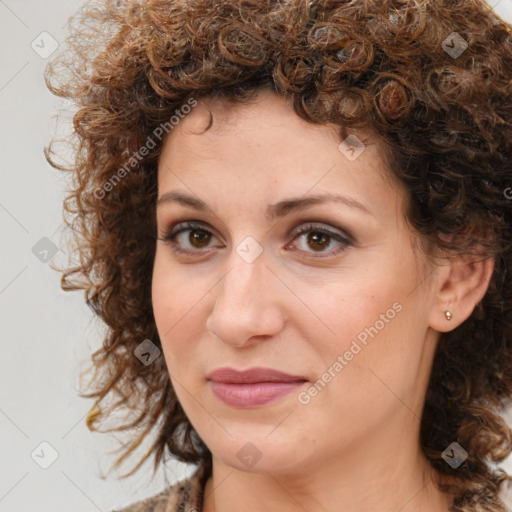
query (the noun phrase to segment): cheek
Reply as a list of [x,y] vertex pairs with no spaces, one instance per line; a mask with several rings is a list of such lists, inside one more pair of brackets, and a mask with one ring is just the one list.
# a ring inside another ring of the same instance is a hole
[[169,277],[170,274],[164,271],[163,265],[159,263],[158,256],[155,260],[152,279],[152,304],[154,316],[157,327],[162,343],[164,343],[166,338],[166,334],[172,325],[173,317],[178,313],[177,309],[181,305],[176,299],[176,287]]
[[[202,360],[200,349],[200,341],[204,339],[205,325],[207,314],[205,309],[209,303],[209,291],[215,284],[211,276],[203,275],[194,270],[193,266],[177,268],[165,258],[165,249],[156,255],[152,279],[152,293],[153,311],[157,329],[162,345],[163,352],[169,372],[179,382],[188,383],[205,368],[200,367]],[[180,390],[176,388],[178,395]]]
[[386,368],[386,373],[392,374],[394,369],[414,358],[420,350],[424,333],[421,326],[422,306],[418,290],[412,293],[419,279],[414,259],[404,251],[401,257],[383,255],[379,258],[375,258],[376,264],[363,265],[356,267],[349,273],[319,287],[311,295],[311,286],[305,286],[298,291],[298,295],[311,298],[307,304],[313,313],[307,313],[302,325],[311,340],[316,340],[316,350],[320,355],[326,370],[334,364],[339,356],[343,356],[348,365],[361,370],[361,379],[365,379],[370,368]]
[[177,268],[172,263],[166,253],[169,249],[159,248],[156,253],[153,270],[152,283],[152,302],[155,319],[158,328],[165,333],[172,327],[176,325],[172,332],[180,327],[179,323],[180,319],[184,319],[191,307],[200,301],[205,289],[204,284],[199,277]]
[[192,305],[197,303],[199,298],[187,280],[166,262],[164,257],[159,256],[157,250],[152,279],[152,304],[155,321],[168,365],[171,363],[170,358],[171,354],[180,352],[187,344],[179,342],[184,339],[183,332],[184,326],[189,326],[188,319],[194,312]]
[[[357,298],[352,295],[356,288],[346,287],[329,301],[324,301],[322,318],[334,333],[318,326],[319,322],[303,323],[310,340],[314,340],[315,346],[307,363],[315,376],[315,380],[298,398],[299,404],[308,404],[302,412],[309,418],[318,415],[319,421],[324,423],[326,416],[345,430],[348,436],[356,436],[358,427],[353,430],[360,420],[369,423],[379,423],[392,410],[402,407],[395,395],[406,397],[415,381],[421,362],[421,344],[410,317],[411,311],[400,301],[393,300],[398,296],[395,289],[383,288],[379,294],[375,286],[370,289],[357,288]],[[329,333],[322,336],[321,332]]]

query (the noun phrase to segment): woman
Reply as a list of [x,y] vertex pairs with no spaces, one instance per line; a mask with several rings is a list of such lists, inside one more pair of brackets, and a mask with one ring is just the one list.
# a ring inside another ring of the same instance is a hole
[[[391,2],[157,0],[109,2],[85,10],[59,59],[47,68],[47,82],[53,93],[76,102],[74,184],[65,202],[81,264],[65,269],[61,286],[66,290],[84,289],[87,303],[109,328],[102,349],[93,354],[94,390],[85,395],[96,399],[86,424],[94,431],[117,409],[133,413],[109,432],[138,427],[117,466],[148,436],[154,435],[151,448],[129,476],[153,453],[156,469],[167,454],[198,466],[192,477],[122,511],[177,510],[236,511],[506,511],[501,495],[511,478],[495,465],[511,453],[511,429],[499,415],[512,395],[512,30],[481,1]],[[105,404],[114,392],[121,398],[112,405]],[[46,158],[58,167],[49,147]]]

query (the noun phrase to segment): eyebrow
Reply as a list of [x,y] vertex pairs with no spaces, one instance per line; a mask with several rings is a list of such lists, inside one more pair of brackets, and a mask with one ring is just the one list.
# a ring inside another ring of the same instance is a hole
[[[355,199],[342,195],[330,193],[306,196],[287,199],[268,206],[265,215],[270,220],[284,216],[290,212],[298,209],[329,202],[333,202],[340,203],[346,206],[357,209],[365,213],[373,216],[373,213],[364,205]],[[207,204],[200,199],[177,191],[172,191],[164,194],[157,200],[157,207],[164,204],[174,202],[191,207],[199,211],[211,211]]]

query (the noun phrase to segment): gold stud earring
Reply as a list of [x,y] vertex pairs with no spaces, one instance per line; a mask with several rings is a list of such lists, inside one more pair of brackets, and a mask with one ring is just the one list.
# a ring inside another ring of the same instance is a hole
[[453,316],[451,312],[447,310],[447,311],[444,312],[445,316],[448,321],[452,319]]

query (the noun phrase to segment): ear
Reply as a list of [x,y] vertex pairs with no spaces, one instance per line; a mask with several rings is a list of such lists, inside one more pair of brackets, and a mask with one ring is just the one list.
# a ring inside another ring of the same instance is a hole
[[[456,257],[440,268],[439,277],[434,291],[435,295],[433,306],[430,313],[429,324],[432,329],[441,332],[448,332],[462,324],[472,313],[475,307],[485,295],[494,269],[494,259],[490,257],[485,259],[477,256],[462,255]],[[445,311],[450,311],[452,316],[450,320],[446,319]]]

